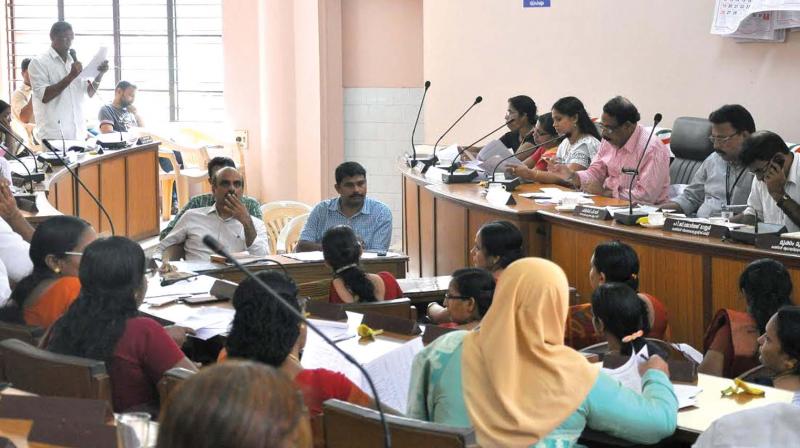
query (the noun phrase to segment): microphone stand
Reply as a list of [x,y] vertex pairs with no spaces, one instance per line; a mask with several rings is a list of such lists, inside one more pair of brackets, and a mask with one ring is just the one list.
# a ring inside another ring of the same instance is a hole
[[63,159],[53,147],[47,139],[42,139],[42,143],[56,157],[72,176],[87,193],[90,197],[98,206],[109,222],[111,229],[112,236],[115,235],[115,228],[109,213],[98,199],[82,181],[76,173],[70,167],[68,162]]
[[436,155],[436,150],[438,145],[441,141],[457,123],[461,121],[466,114],[476,105],[482,101],[482,97],[478,96],[475,100],[467,109],[439,138],[434,145],[432,157],[428,160],[422,161],[423,165],[421,172],[424,175],[430,167],[434,165],[438,162],[438,158]]
[[660,122],[662,118],[662,114],[656,113],[654,117],[654,123],[645,145],[635,168],[631,169],[627,169],[623,168],[623,172],[632,176],[629,185],[629,209],[626,213],[623,209],[614,213],[614,220],[619,223],[625,225],[636,225],[638,220],[639,219],[648,215],[647,213],[639,212],[634,213],[633,208],[633,203],[632,190],[636,177],[640,174],[639,169],[647,150],[650,141],[654,133],[656,127]]
[[443,174],[442,177],[443,182],[447,184],[454,183],[469,183],[478,176],[477,172],[474,170],[464,174],[454,174],[460,159],[461,155],[478,143],[488,137],[513,121],[513,119],[505,122],[500,126],[480,138],[471,144],[461,149],[456,156],[448,170],[448,173]]
[[304,315],[285,301],[285,299],[228,253],[228,252],[212,235],[207,235],[202,238],[204,244],[218,254],[225,257],[249,278],[256,282],[262,290],[274,299],[277,299],[281,306],[288,311],[321,337],[331,347],[359,370],[366,378],[374,397],[377,410],[383,427],[384,435],[384,447],[391,448],[391,438],[389,429],[379,397],[373,381],[368,372],[354,358],[339,347],[327,336],[313,324],[307,320]]
[[408,162],[410,168],[414,168],[418,162],[415,144],[414,143],[415,133],[419,120],[426,96],[428,90],[431,84],[431,81],[426,81],[424,90],[416,118],[411,137],[412,155],[412,160]]
[[0,128],[3,132],[8,134],[22,147],[28,152],[30,153],[33,159],[35,168],[35,176],[29,169],[21,159],[10,151],[10,148],[6,148],[6,153],[23,166],[27,173],[26,179],[29,183],[29,193],[34,194],[34,182],[38,183],[43,181],[45,177],[45,174],[38,171],[38,166],[36,163],[36,159],[32,150],[14,133],[3,124],[0,122]]
[[526,150],[514,153],[500,160],[494,167],[489,178],[489,183],[499,183],[505,186],[505,190],[509,192],[514,190],[521,183],[519,177],[509,180],[499,181],[495,181],[495,175],[497,170],[503,162],[519,155],[532,152],[547,144],[561,141],[568,137],[567,133],[559,136],[536,145]]

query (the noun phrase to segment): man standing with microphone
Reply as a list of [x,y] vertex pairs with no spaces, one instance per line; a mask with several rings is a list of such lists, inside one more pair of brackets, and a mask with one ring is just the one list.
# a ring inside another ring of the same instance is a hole
[[29,73],[33,95],[33,106],[38,128],[38,139],[73,139],[83,140],[86,136],[86,125],[83,112],[84,95],[93,96],[97,90],[104,74],[108,69],[108,60],[98,66],[98,73],[93,81],[85,80],[80,77],[83,67],[77,59],[75,50],[71,49],[74,33],[70,24],[61,20],[53,24],[50,31],[51,46],[48,51],[32,60],[29,66]]

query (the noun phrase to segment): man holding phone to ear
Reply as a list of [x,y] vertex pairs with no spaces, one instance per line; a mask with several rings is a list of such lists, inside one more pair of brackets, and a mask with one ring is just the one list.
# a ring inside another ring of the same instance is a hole
[[790,151],[782,138],[771,131],[759,131],[750,135],[743,143],[739,161],[754,175],[751,191],[748,200],[748,206],[743,215],[735,216],[734,221],[753,225],[757,219],[764,222],[785,225],[789,232],[800,231],[800,163],[796,154]]

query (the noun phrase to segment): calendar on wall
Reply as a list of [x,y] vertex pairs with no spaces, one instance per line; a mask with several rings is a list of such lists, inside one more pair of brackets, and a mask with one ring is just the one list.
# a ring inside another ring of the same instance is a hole
[[716,0],[711,32],[713,34],[734,38],[743,42],[784,42],[787,30],[800,28],[800,0]]

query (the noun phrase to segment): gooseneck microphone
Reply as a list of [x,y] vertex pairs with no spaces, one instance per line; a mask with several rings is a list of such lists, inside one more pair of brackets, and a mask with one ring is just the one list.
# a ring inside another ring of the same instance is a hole
[[0,123],[0,128],[5,133],[11,135],[13,139],[19,143],[21,147],[22,147],[31,154],[34,162],[36,175],[32,174],[28,167],[21,159],[21,158],[12,153],[11,148],[5,148],[5,153],[21,164],[27,173],[25,180],[29,183],[28,192],[32,194],[34,193],[34,182],[42,182],[45,177],[45,173],[39,173],[35,157],[30,149],[9,129],[2,123]]
[[461,114],[455,122],[442,134],[434,145],[432,157],[428,160],[422,162],[424,166],[420,173],[426,173],[429,168],[434,165],[438,160],[436,154],[436,150],[438,145],[441,141],[457,123],[461,121],[466,114],[476,105],[482,101],[482,96],[477,96],[472,104],[467,108],[465,112]]
[[638,212],[634,214],[633,207],[632,189],[636,178],[639,174],[639,169],[647,150],[650,141],[655,131],[655,129],[662,119],[662,113],[655,113],[653,126],[635,168],[623,168],[622,172],[631,175],[628,192],[629,194],[629,209],[626,214],[625,210],[617,211],[614,215],[615,221],[625,225],[635,225],[639,219],[648,215],[647,213]]
[[[496,183],[495,178],[496,171],[505,161],[522,154],[533,152],[541,147],[554,142],[560,142],[567,138],[570,134],[563,134],[554,138],[533,146],[525,150],[514,153],[500,160],[494,167],[489,178],[490,183]],[[506,187],[506,191],[511,191],[519,185],[519,179],[517,178],[507,182],[502,182]]]
[[413,168],[417,165],[417,157],[416,148],[414,143],[416,130],[424,103],[426,96],[428,90],[431,84],[429,80],[424,83],[424,90],[423,94],[418,111],[412,131],[411,137],[412,155],[412,160],[408,162],[410,167]]
[[448,170],[451,175],[456,169],[461,155],[469,149],[491,135],[498,131],[512,122],[514,120],[508,120],[499,126],[469,145],[464,147],[458,152],[456,157]]
[[115,228],[109,213],[98,199],[82,181],[69,165],[69,161],[63,159],[58,153],[58,152],[47,139],[42,139],[42,144],[50,151],[54,154],[72,176],[87,193],[90,197],[98,206],[110,224],[112,236],[115,236]]
[[217,254],[225,257],[229,260],[242,272],[249,278],[256,282],[267,294],[280,303],[282,307],[288,311],[321,337],[331,347],[359,370],[366,378],[374,397],[376,406],[384,431],[384,447],[391,448],[391,438],[388,425],[386,421],[384,412],[376,389],[373,380],[367,371],[350,355],[340,348],[327,336],[313,324],[307,320],[305,316],[294,307],[288,304],[285,299],[228,253],[219,241],[210,235],[203,236],[203,243]]

